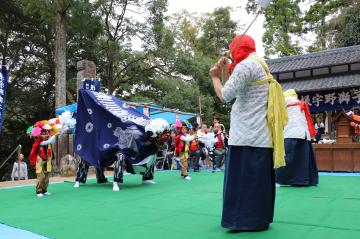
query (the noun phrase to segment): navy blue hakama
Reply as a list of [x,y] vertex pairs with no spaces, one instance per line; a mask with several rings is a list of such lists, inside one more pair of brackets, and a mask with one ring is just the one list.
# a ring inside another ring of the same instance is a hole
[[258,231],[268,229],[269,225],[273,220],[275,195],[275,175],[273,167],[273,148],[266,148],[242,146],[230,146],[227,156],[225,172],[223,199],[223,203],[222,226],[231,230],[250,231]]
[[276,170],[276,183],[283,185],[306,186],[314,186],[318,184],[318,175],[315,156],[312,146],[311,142],[303,139],[286,138],[284,142],[285,144],[285,150],[286,154],[285,158],[286,162],[286,166]]

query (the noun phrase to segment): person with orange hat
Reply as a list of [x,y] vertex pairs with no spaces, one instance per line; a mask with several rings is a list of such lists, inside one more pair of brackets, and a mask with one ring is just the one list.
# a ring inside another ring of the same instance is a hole
[[286,99],[289,121],[284,130],[284,138],[286,157],[285,155],[286,166],[276,170],[276,182],[280,185],[305,186],[316,186],[318,183],[318,175],[315,156],[310,139],[316,134],[313,122],[310,113],[308,104],[299,100],[295,90],[289,89],[283,93]]
[[[274,169],[285,165],[284,150],[283,129],[287,121],[287,116],[284,97],[280,86],[273,78],[265,61],[257,55],[254,39],[247,35],[238,35],[229,46],[233,62],[229,65],[229,59],[223,57],[211,68],[209,73],[213,82],[215,93],[221,101],[229,102],[235,99],[231,110],[230,129],[228,142],[229,148],[227,155],[224,180],[223,207],[221,225],[233,231],[258,231],[267,230],[273,220],[275,195],[275,173]],[[221,76],[230,77],[223,86]]]

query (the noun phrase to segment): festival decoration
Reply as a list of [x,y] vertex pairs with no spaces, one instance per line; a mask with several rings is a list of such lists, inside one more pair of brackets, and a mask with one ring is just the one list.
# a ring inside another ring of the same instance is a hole
[[74,128],[76,123],[76,119],[72,118],[72,113],[68,111],[66,111],[59,116],[59,118],[54,118],[47,120],[42,120],[37,122],[33,125],[28,127],[25,133],[33,137],[37,137],[41,135],[41,133],[46,132],[50,135],[54,135],[61,134],[65,132],[70,129]]

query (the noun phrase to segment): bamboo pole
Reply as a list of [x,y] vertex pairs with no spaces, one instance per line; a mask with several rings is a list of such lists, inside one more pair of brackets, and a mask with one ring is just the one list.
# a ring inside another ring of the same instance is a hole
[[202,107],[201,102],[201,98],[199,95],[199,106],[200,120],[200,127],[202,124]]

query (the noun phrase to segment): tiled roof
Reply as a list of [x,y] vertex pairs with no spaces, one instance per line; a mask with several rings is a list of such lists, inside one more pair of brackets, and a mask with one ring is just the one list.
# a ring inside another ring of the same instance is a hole
[[295,89],[299,92],[318,91],[334,89],[348,88],[353,87],[360,87],[360,73],[356,74],[352,74],[332,76],[328,76],[319,78],[309,79],[300,79],[293,81],[282,81],[278,82],[281,84],[283,90],[291,89]]
[[271,59],[267,60],[270,70],[273,74],[275,73],[293,71],[312,68],[316,68],[328,66],[345,64],[357,62],[360,62],[360,45],[355,46],[346,47],[329,50],[320,52],[294,56],[284,57],[276,59]]

